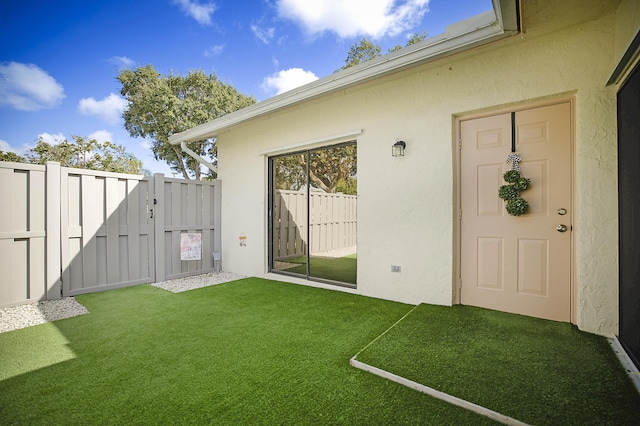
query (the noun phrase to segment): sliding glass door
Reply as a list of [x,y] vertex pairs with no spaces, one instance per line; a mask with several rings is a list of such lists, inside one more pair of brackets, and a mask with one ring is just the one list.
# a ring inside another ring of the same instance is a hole
[[355,287],[356,281],[357,246],[356,241],[357,219],[357,152],[355,142],[342,144],[273,157],[269,159],[270,183],[269,256],[270,270],[274,272]]

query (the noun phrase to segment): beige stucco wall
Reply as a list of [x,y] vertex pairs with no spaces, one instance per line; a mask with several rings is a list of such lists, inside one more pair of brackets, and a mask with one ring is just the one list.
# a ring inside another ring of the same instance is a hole
[[640,21],[640,1],[636,0],[623,0],[618,7],[616,15],[616,30],[615,53],[615,58],[621,58],[638,32],[638,24]]
[[[358,140],[358,284],[356,293],[415,304],[422,302],[447,305],[453,304],[456,247],[454,209],[456,200],[454,178],[457,174],[455,158],[456,118],[506,108],[519,108],[541,100],[575,98],[575,201],[574,210],[576,322],[581,329],[609,336],[617,334],[617,181],[615,87],[604,87],[616,61],[616,13],[548,34],[515,38],[346,90],[255,120],[219,134],[219,175],[223,182],[223,254],[225,270],[253,276],[267,276],[267,158],[259,152],[363,128]],[[407,142],[406,157],[392,158],[391,146],[398,137]],[[403,267],[400,274],[389,271],[392,264]],[[239,246],[239,235],[246,235],[246,247]]]

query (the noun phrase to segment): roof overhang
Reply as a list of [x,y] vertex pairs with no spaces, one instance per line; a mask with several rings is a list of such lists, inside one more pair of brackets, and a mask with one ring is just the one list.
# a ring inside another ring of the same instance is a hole
[[185,142],[202,140],[215,137],[223,130],[255,118],[340,90],[347,88],[414,66],[434,61],[456,53],[518,34],[520,30],[519,0],[492,0],[493,10],[484,13],[447,27],[446,32],[410,46],[336,73],[242,109],[169,137],[170,143],[176,145]]

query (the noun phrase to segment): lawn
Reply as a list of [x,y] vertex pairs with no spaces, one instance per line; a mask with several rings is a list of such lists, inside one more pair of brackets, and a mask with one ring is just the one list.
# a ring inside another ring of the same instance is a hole
[[314,424],[382,425],[423,424],[490,424],[491,420],[348,365],[355,354],[358,360],[532,424],[639,424],[640,398],[604,338],[581,332],[569,325],[470,307],[414,306],[339,292],[255,278],[246,279],[176,294],[147,285],[77,296],[90,314],[0,334],[0,424],[223,424]]
[[423,304],[418,306],[400,322],[357,355],[357,360],[519,420],[533,425],[625,425],[640,424],[640,396],[605,338],[580,331],[573,325],[467,306],[443,307]]
[[0,424],[297,424],[481,424],[489,422],[481,417],[370,374],[350,367],[349,360],[352,356],[406,313],[411,307],[404,304],[280,282],[250,278],[178,294],[167,292],[148,285],[78,296],[77,300],[89,308],[90,314],[0,334]]

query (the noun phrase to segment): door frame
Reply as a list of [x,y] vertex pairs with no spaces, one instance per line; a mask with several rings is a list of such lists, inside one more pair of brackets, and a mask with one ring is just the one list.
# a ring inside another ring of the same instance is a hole
[[516,112],[570,102],[570,136],[571,200],[572,204],[571,213],[571,221],[574,232],[571,232],[570,249],[570,316],[572,325],[577,323],[577,287],[575,279],[576,229],[576,189],[575,181],[576,177],[575,156],[575,95],[565,96],[527,101],[512,105],[479,110],[468,113],[454,114],[454,137],[452,142],[454,178],[453,186],[455,191],[452,216],[454,221],[453,231],[454,264],[454,273],[452,283],[452,304],[461,304],[461,292],[462,288],[461,279],[462,262],[461,202],[461,122],[469,120],[489,117],[512,112]]
[[[334,285],[351,289],[357,289],[357,268],[356,271],[356,283],[337,281],[312,275],[310,268],[311,250],[310,231],[311,227],[310,218],[311,184],[309,176],[309,156],[314,152],[340,147],[356,146],[356,168],[357,166],[357,152],[358,142],[357,138],[350,138],[340,142],[318,145],[313,144],[306,148],[307,145],[300,145],[298,150],[281,152],[274,155],[269,155],[266,157],[267,161],[267,272],[282,275],[289,276],[315,282]],[[294,155],[303,155],[307,156],[305,200],[306,220],[305,228],[308,245],[306,260],[307,269],[305,275],[283,271],[279,271],[274,268],[275,257],[274,256],[274,243],[273,245],[274,233],[273,215],[274,205],[274,176],[273,163],[276,159]],[[357,218],[356,220],[356,242],[357,240]]]
[[640,85],[640,63],[638,61],[621,83],[616,94],[618,143],[617,149],[618,157],[618,214],[619,254],[618,258],[619,282],[619,311],[618,315],[619,327],[617,335],[617,339],[635,365],[640,369],[640,353],[638,349],[638,331],[634,329],[634,325],[640,317],[640,311],[637,305],[639,291],[637,282],[633,279],[638,266],[631,266],[634,260],[624,253],[632,253],[640,244],[637,236],[631,236],[638,227],[630,212],[638,203],[638,199],[634,197],[629,202],[629,197],[633,195],[634,185],[640,177],[639,173],[634,170],[637,160],[638,150],[633,143],[637,127],[630,125],[625,113],[630,111],[637,113],[638,109],[634,105],[628,106],[627,90],[635,91]]

